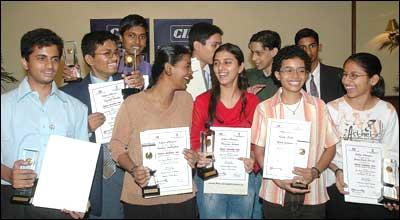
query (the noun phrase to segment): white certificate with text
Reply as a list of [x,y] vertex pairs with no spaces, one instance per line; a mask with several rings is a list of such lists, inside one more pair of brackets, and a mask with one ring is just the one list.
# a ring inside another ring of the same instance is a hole
[[243,161],[238,159],[241,157],[246,158],[250,158],[251,142],[251,128],[216,127],[211,127],[211,130],[215,130],[214,157],[215,159],[214,166],[218,173],[218,177],[217,177],[204,181],[204,193],[223,194],[243,195],[247,195],[248,191],[248,181],[249,175],[245,170]]
[[111,138],[115,119],[119,109],[123,101],[123,98],[121,90],[124,88],[124,83],[122,79],[117,81],[103,83],[89,84],[89,90],[92,112],[92,113],[99,112],[103,113],[106,119],[103,125],[96,129],[95,133],[96,137],[96,143],[108,143]]
[[179,194],[186,193],[190,193],[193,191],[192,182],[192,169],[185,158],[183,153],[184,149],[190,149],[190,133],[188,127],[182,127],[178,128],[174,128],[150,130],[140,132],[140,141],[142,148],[143,166],[147,167],[154,171],[156,171],[154,175],[155,181],[160,186],[160,196]]
[[294,167],[307,168],[310,140],[310,136],[311,122],[297,120],[275,119],[268,119],[267,126],[267,133],[265,151],[263,173],[263,178],[276,179],[284,180],[285,179],[292,179],[296,175],[292,173]]
[[381,183],[382,162],[383,144],[363,142],[347,141],[342,140],[344,181],[348,187],[344,190],[350,194],[345,195],[345,201],[348,202],[362,203],[380,205],[377,201],[381,194],[382,182]]
[[34,206],[57,209],[66,209],[71,211],[86,212],[87,210],[90,192],[100,148],[100,144],[83,141],[56,135],[50,135],[41,168],[40,174],[32,203]]

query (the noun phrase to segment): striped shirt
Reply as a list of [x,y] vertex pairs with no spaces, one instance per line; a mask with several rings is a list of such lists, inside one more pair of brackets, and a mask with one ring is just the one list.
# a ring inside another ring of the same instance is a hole
[[[337,132],[327,110],[325,103],[320,99],[307,94],[304,90],[301,91],[304,109],[304,121],[311,121],[310,147],[307,167],[310,168],[316,165],[323,153],[325,148],[333,146],[339,141]],[[274,96],[260,103],[255,112],[252,127],[252,143],[261,147],[265,147],[266,140],[267,122],[268,118],[285,119],[283,104],[280,97],[283,89],[281,87]],[[329,198],[325,186],[325,180],[322,174],[321,177],[316,179],[309,184],[310,192],[305,194],[304,205],[315,205],[325,203]],[[271,179],[263,179],[260,191],[260,197],[269,202],[277,204],[284,205],[285,191],[277,186]]]

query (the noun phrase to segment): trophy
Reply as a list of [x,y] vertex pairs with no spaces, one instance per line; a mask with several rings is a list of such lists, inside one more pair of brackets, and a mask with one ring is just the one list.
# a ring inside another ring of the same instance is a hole
[[[132,49],[134,55],[126,54],[124,62],[125,60],[126,67],[127,67],[131,70],[136,71],[137,69],[136,58],[137,60],[137,53],[140,47],[134,46],[130,49]],[[122,89],[123,99],[125,99],[129,96],[133,94],[137,93],[141,91],[139,88],[129,88],[127,84],[125,82],[125,87],[126,88]],[[124,68],[124,72],[125,76],[130,75],[130,72],[125,71],[127,69],[125,68]]]
[[398,171],[397,164],[396,160],[392,159],[385,158],[383,159],[382,172],[382,182],[383,186],[381,190],[381,195],[379,199],[378,198],[378,202],[383,204],[386,203],[392,203],[399,204],[399,200],[396,187],[395,188],[396,183],[396,179],[398,181],[399,176],[398,175]]
[[[12,196],[11,201],[14,203],[25,204],[29,204],[34,194],[35,188],[37,183],[37,179],[36,179],[33,187],[15,189],[14,195]],[[25,165],[20,167],[20,169],[30,169],[35,170],[36,165],[39,157],[39,151],[34,149],[26,148],[24,148],[21,152],[19,157],[27,162],[29,162],[29,165]]]
[[63,56],[65,64],[66,65],[70,68],[72,68],[72,70],[74,74],[77,78],[73,80],[67,80],[66,78],[65,82],[71,83],[72,82],[78,82],[82,80],[80,69],[76,67],[76,64],[78,64],[77,53],[76,41],[65,41],[64,43],[64,47]]
[[160,188],[158,184],[155,176],[156,170],[150,170],[150,179],[148,185],[142,188],[142,194],[143,198],[147,198],[160,195]]
[[[305,184],[301,182],[296,182],[298,181],[291,183],[291,187],[299,189],[308,189],[308,184]],[[305,157],[306,151],[306,149],[302,147],[299,147],[296,151],[297,157]],[[307,157],[308,159],[308,156]]]
[[206,167],[200,168],[198,170],[198,176],[204,180],[204,181],[218,176],[218,172],[217,171],[214,167],[214,157],[213,153],[214,151],[214,147],[215,131],[211,130],[209,125],[207,123],[206,125],[206,131],[202,131],[200,134],[201,142],[201,151],[202,153],[206,153],[206,158],[211,159],[213,159],[212,160],[211,164],[207,165]]

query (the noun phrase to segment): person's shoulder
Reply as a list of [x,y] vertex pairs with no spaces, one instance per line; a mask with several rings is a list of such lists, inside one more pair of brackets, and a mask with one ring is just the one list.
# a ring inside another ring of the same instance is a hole
[[184,102],[193,102],[193,98],[191,94],[189,92],[185,91],[176,91],[175,94],[176,94],[178,99],[183,101]]
[[252,68],[250,69],[246,69],[246,76],[249,77],[254,77],[260,75],[261,72],[262,74],[262,71],[261,71],[256,68]]
[[260,102],[260,101],[257,95],[253,94],[254,93],[250,93],[246,91],[245,90],[245,95],[248,100],[256,102]]
[[67,92],[65,93],[71,94],[71,92],[81,92],[82,87],[83,88],[85,89],[87,88],[89,83],[88,83],[86,78],[83,79],[83,80],[79,82],[69,83],[59,88],[62,91]]
[[8,100],[16,100],[16,98],[18,94],[18,89],[20,87],[15,88],[2,94],[1,95],[1,100],[2,102]]

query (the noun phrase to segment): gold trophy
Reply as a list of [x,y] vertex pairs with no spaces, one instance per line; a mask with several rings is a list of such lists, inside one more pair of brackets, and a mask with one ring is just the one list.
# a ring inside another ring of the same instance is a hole
[[[134,71],[138,70],[137,69],[137,65],[136,61],[137,57],[137,53],[140,47],[134,46],[131,48],[131,51],[133,51],[133,56],[129,54],[125,56],[125,65],[129,68],[130,68]],[[122,89],[123,99],[125,99],[129,96],[133,94],[137,93],[141,91],[139,88],[129,88],[127,84],[125,82],[125,87],[126,88]],[[131,74],[130,72],[126,72],[124,71],[125,76],[127,76]]]
[[398,173],[398,169],[396,160],[392,159],[385,158],[383,159],[382,172],[382,184],[383,186],[381,190],[381,195],[379,199],[378,198],[378,202],[384,204],[386,203],[399,204],[399,200],[397,190],[395,186],[397,181],[399,177]]
[[65,79],[65,82],[71,83],[74,82],[78,82],[82,80],[80,69],[77,66],[76,68],[76,64],[78,64],[77,53],[76,41],[65,41],[64,43],[64,47],[63,56],[65,65],[67,65],[70,69],[71,67],[74,74],[77,78],[70,80]]
[[202,131],[200,134],[201,142],[201,152],[207,154],[206,158],[211,159],[213,159],[212,160],[211,164],[197,170],[198,174],[199,177],[204,180],[204,181],[218,176],[218,172],[214,167],[214,157],[213,152],[214,154],[214,149],[215,131],[211,130],[209,125],[207,123],[206,125],[206,131]]

